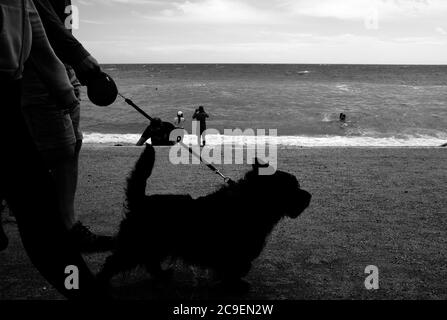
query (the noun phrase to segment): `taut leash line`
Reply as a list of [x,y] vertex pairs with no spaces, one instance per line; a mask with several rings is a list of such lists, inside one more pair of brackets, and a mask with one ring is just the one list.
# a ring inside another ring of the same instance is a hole
[[223,174],[213,165],[204,160],[203,159],[200,155],[195,152],[192,148],[187,146],[187,145],[180,141],[179,144],[184,148],[188,150],[191,154],[197,158],[211,170],[216,174],[220,176],[226,183],[230,184],[234,182],[231,178],[228,177]]
[[150,121],[152,122],[153,120],[154,119],[150,116],[133,102],[133,101],[123,96],[122,94],[118,93],[119,96],[123,98],[126,103],[132,107],[146,118]]

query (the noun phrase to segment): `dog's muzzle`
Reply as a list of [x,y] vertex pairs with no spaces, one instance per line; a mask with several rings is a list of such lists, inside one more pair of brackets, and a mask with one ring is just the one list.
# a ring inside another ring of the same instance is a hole
[[299,189],[298,191],[297,198],[297,202],[298,208],[295,207],[296,209],[292,211],[289,215],[290,218],[294,219],[298,217],[310,204],[312,196],[309,192],[305,191],[306,190]]

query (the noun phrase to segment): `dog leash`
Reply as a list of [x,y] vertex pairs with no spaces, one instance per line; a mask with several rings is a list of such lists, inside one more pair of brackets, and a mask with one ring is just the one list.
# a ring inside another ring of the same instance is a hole
[[[216,174],[220,176],[224,181],[226,183],[230,185],[234,184],[234,182],[230,177],[226,176],[218,169],[213,165],[205,160],[190,147],[189,147],[181,141],[177,141],[181,146],[189,151],[189,153],[199,159],[201,163],[205,164],[206,166]],[[124,100],[128,105],[132,107],[138,112],[150,121],[152,122],[153,118],[138,106],[130,99],[126,98],[125,96],[120,93],[118,93],[119,96],[124,99]]]
[[230,177],[226,176],[219,170],[216,167],[205,160],[202,159],[201,155],[197,154],[193,149],[189,147],[181,141],[178,142],[183,148],[188,149],[188,150],[191,154],[197,158],[211,170],[216,174],[220,176],[224,181],[226,183],[232,185],[234,182]]
[[133,101],[127,98],[120,93],[118,93],[119,96],[123,98],[126,103],[132,107],[141,114],[145,117],[150,121],[152,122],[153,120],[154,119],[150,116],[133,102]]

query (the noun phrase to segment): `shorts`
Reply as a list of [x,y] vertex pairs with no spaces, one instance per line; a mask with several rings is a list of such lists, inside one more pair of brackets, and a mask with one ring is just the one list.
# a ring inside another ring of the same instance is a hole
[[[59,109],[47,91],[45,86],[36,78],[31,74],[28,79],[25,73],[24,95],[22,95],[22,111],[32,137],[39,151],[46,151],[70,147],[82,141],[83,137],[80,127],[80,109],[79,105],[67,112]],[[77,80],[72,70],[67,70],[70,80],[74,85],[76,95],[80,101],[80,92],[79,87],[75,81]]]

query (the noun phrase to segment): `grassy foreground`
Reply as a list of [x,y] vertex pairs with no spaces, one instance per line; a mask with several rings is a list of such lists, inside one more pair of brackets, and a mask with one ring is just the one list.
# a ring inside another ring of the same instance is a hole
[[[305,149],[279,149],[279,169],[296,174],[303,188],[314,194],[310,208],[296,220],[283,220],[274,231],[261,257],[256,261],[247,279],[252,283],[252,291],[242,299],[447,299],[447,149],[404,149],[319,148]],[[142,149],[127,147],[102,147],[90,145],[85,147],[82,154],[77,209],[81,220],[97,232],[107,234],[114,233],[122,217],[123,189],[126,176]],[[62,299],[33,268],[23,250],[15,223],[6,223],[5,228],[10,237],[10,247],[0,254],[0,299]],[[197,299],[214,296],[207,280],[207,273],[202,273],[195,281],[190,270],[179,265],[172,283],[164,288],[154,285],[144,270],[136,270],[113,281],[115,295],[122,298],[166,298]],[[218,187],[222,181],[203,166],[174,166],[168,162],[168,148],[158,148],[156,167],[147,192],[168,193],[190,193],[194,196],[203,195]],[[368,291],[364,288],[365,267],[369,265],[376,265],[380,272],[380,290]],[[245,165],[224,166],[223,171],[233,177],[241,176],[249,167]],[[85,256],[94,271],[98,270],[107,254]]]

